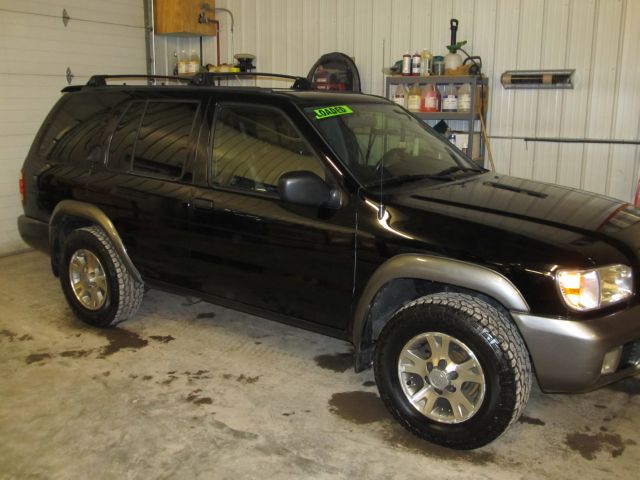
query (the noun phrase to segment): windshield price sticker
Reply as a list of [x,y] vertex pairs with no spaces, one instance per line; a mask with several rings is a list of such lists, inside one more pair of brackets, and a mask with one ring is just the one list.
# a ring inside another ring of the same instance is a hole
[[349,106],[344,105],[340,106],[326,107],[314,110],[316,120],[323,119],[332,117],[340,115],[351,114],[354,112]]

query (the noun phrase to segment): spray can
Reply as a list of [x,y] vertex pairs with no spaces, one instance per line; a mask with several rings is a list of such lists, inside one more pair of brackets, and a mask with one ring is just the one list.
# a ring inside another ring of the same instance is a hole
[[407,53],[403,55],[402,62],[402,75],[404,76],[408,76],[412,74],[412,59],[411,54]]
[[415,53],[412,58],[412,75],[415,76],[419,76],[421,72],[421,55],[417,53]]

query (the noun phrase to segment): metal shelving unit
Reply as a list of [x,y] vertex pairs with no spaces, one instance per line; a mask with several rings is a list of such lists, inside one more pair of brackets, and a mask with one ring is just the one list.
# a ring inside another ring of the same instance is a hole
[[[474,134],[479,134],[480,148],[478,149],[479,155],[472,159],[482,165],[484,164],[484,153],[485,147],[479,124],[480,117],[477,106],[480,100],[478,97],[478,86],[482,86],[486,87],[488,83],[486,77],[474,76],[430,76],[426,77],[418,76],[401,76],[387,76],[385,79],[385,97],[391,99],[391,85],[407,85],[417,83],[421,85],[431,84],[442,85],[448,85],[452,84],[459,85],[466,83],[471,84],[471,107],[469,112],[435,112],[431,113],[419,112],[411,112],[416,116],[425,121],[436,120],[464,121],[467,126],[466,130],[456,129],[468,134],[468,150],[470,158],[473,152]],[[485,125],[487,120],[485,112]]]

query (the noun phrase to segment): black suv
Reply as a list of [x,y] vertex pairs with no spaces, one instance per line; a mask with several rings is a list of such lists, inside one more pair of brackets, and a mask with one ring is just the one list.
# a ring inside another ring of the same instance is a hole
[[452,448],[471,449],[492,441],[520,416],[526,404],[534,375],[544,392],[576,392],[589,390],[640,371],[640,211],[623,202],[577,190],[500,175],[480,168],[422,122],[397,105],[376,96],[307,91],[301,79],[288,89],[214,86],[215,80],[204,75],[185,85],[110,85],[103,75],[80,87],[69,87],[43,123],[25,162],[21,180],[25,214],[17,221],[25,242],[50,253],[52,268],[71,307],[84,322],[107,328],[132,317],[142,300],[145,285],[199,296],[213,302],[353,342],[356,372],[373,366],[382,400],[401,424],[420,437]]

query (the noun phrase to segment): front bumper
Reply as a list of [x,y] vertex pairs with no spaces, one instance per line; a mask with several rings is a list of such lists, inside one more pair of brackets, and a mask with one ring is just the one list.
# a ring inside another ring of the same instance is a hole
[[[625,377],[640,373],[640,305],[599,318],[581,321],[543,317],[514,312],[510,312],[527,346],[533,363],[540,388],[547,392],[582,392],[592,390]],[[623,346],[627,352],[632,352],[614,373],[601,374],[602,366],[605,354],[618,346]]]

